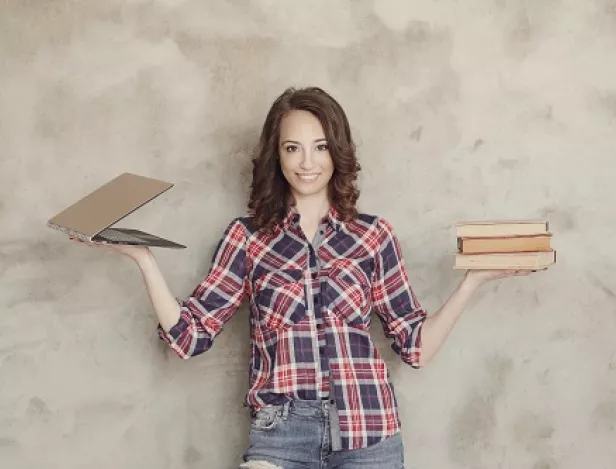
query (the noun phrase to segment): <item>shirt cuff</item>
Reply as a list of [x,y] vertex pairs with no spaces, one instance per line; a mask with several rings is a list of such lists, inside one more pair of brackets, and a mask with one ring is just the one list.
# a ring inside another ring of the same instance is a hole
[[[163,341],[169,345],[175,343],[181,334],[182,330],[181,324],[182,322],[182,314],[176,323],[167,333],[163,328],[159,322],[157,326],[157,331],[159,336]],[[174,298],[180,307],[183,307],[183,301],[177,297]]]
[[421,368],[420,361],[422,350],[422,342],[421,337],[423,325],[428,314],[423,310],[419,310],[413,315],[420,316],[419,320],[415,319],[412,324],[406,324],[406,330],[401,334],[397,334],[397,338],[403,338],[403,340],[397,339],[392,345],[392,349],[400,356],[402,360],[413,368],[417,369]]

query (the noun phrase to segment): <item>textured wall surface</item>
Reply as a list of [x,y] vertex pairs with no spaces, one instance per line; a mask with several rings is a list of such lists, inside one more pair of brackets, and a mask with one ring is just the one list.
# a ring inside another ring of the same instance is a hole
[[208,354],[182,362],[157,339],[153,314],[139,272],[127,258],[72,243],[44,223],[66,205],[125,170],[167,179],[177,186],[121,224],[148,230],[189,245],[183,252],[158,250],[154,253],[175,295],[187,295],[207,271],[214,246],[230,218],[244,213],[250,173],[249,156],[270,103],[287,86],[319,85],[334,94],[348,112],[362,165],[360,209],[389,218],[402,242],[411,280],[424,307],[434,312],[461,278],[452,268],[456,220],[482,218],[544,218],[550,221],[560,259],[550,271],[484,286],[436,359],[422,371],[414,371],[393,356],[378,324],[372,332],[390,365],[402,411],[408,468],[466,468],[595,469],[616,467],[616,256],[614,252],[616,185],[616,1],[608,0],[337,1],[308,2],[159,0],[155,1],[2,0],[0,12],[0,468],[234,468],[247,442],[249,418],[241,403],[247,386],[248,310],[242,307]]

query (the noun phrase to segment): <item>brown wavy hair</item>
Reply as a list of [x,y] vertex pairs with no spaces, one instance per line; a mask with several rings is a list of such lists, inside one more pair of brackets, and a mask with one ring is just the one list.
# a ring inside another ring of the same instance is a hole
[[280,164],[278,151],[281,122],[285,115],[294,110],[303,110],[312,113],[320,122],[323,128],[334,167],[334,171],[328,186],[330,204],[337,210],[340,220],[349,221],[357,217],[356,203],[360,193],[356,184],[358,172],[362,169],[357,160],[348,120],[342,107],[333,97],[318,87],[299,88],[288,88],[275,100],[268,113],[263,126],[259,141],[252,160],[253,174],[250,197],[248,207],[253,229],[271,232],[276,225],[282,222],[289,208],[289,204],[294,204],[290,195],[290,187],[283,174]]

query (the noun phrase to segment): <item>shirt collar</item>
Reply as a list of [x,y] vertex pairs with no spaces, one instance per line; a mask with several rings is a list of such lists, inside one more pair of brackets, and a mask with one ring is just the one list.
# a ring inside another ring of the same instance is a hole
[[[292,227],[297,228],[299,227],[300,219],[300,215],[297,211],[296,206],[290,206],[287,211],[287,213],[283,220],[282,226],[285,231]],[[327,214],[324,218],[331,226],[335,231],[339,231],[343,227],[343,223],[340,218],[339,212],[332,205]]]

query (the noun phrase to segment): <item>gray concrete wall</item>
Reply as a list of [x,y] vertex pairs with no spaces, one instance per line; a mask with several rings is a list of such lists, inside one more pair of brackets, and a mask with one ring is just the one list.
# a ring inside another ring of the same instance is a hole
[[187,295],[207,271],[212,250],[228,220],[243,213],[250,172],[249,155],[270,102],[286,87],[316,84],[332,92],[348,111],[363,166],[361,209],[389,218],[400,237],[415,291],[430,312],[438,308],[461,277],[451,269],[456,220],[480,218],[546,218],[551,222],[559,263],[547,272],[484,287],[436,360],[423,370],[415,372],[394,358],[377,325],[373,332],[391,365],[401,407],[409,468],[466,468],[595,469],[616,467],[616,280],[614,247],[616,186],[616,3],[612,0],[536,0],[293,2],[4,0],[0,11],[0,468],[233,468],[246,444],[249,420],[241,404],[247,383],[247,309],[243,307],[208,354],[184,363],[157,341],[153,315],[137,268],[127,259],[74,244],[44,226],[50,216],[123,170],[175,181],[176,187],[125,222],[189,245],[183,252],[156,250],[156,257],[175,295]]

